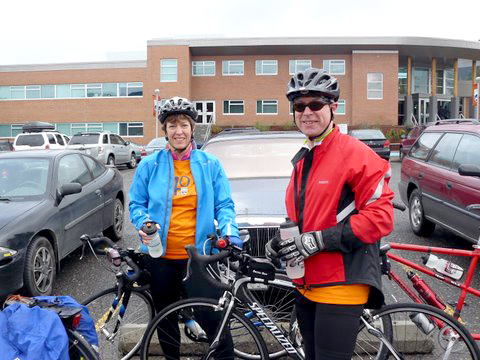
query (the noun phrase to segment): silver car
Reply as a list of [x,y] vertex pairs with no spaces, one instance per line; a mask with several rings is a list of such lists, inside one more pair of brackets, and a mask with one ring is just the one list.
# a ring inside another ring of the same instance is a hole
[[236,220],[240,229],[248,229],[251,237],[251,253],[256,256],[263,256],[265,243],[276,233],[280,223],[284,222],[286,216],[285,193],[293,168],[291,160],[305,142],[305,136],[298,132],[242,132],[238,133],[226,134],[212,138],[204,145],[203,150],[218,157],[224,168],[230,183],[237,216]]
[[73,149],[82,151],[98,160],[103,164],[113,165],[126,164],[130,168],[135,168],[137,163],[135,152],[128,141],[126,141],[118,135],[107,132],[86,132],[74,134],[67,147],[69,149]]
[[167,140],[163,137],[159,137],[151,140],[145,147],[145,155],[142,154],[142,158],[151,154],[157,151],[159,151],[165,148],[167,143]]

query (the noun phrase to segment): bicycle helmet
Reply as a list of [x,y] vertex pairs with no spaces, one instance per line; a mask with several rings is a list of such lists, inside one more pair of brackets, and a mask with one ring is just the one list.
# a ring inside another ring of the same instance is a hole
[[158,117],[158,119],[162,125],[165,123],[167,117],[171,115],[178,114],[183,114],[187,115],[192,118],[195,123],[197,119],[198,114],[193,104],[188,100],[184,98],[178,97],[174,97],[167,100],[163,106],[161,106]]
[[340,92],[339,85],[336,78],[331,76],[325,71],[323,69],[311,68],[305,69],[307,70],[297,72],[291,79],[289,83],[286,95],[289,101],[291,101],[300,96],[318,96],[324,98],[326,102],[332,103],[338,101]]

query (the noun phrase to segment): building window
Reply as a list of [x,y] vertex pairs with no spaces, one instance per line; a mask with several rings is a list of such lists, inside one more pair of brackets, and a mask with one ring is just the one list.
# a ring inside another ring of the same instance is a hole
[[445,83],[444,84],[445,89],[444,94],[447,95],[453,95],[454,81],[454,73],[453,69],[445,69],[444,72]]
[[215,76],[215,61],[192,61],[192,76]]
[[11,88],[10,86],[11,95],[11,99],[25,99],[25,86],[12,86]]
[[277,75],[278,71],[278,61],[276,60],[257,60],[256,63],[256,75]]
[[273,114],[277,114],[278,112],[278,101],[276,100],[257,100],[256,113],[256,114],[260,115],[261,114],[269,114],[267,115]]
[[42,85],[41,88],[41,98],[47,99],[50,98],[55,98],[55,85]]
[[71,123],[71,134],[76,134],[82,132],[102,132],[103,130],[103,123]]
[[338,100],[338,105],[337,109],[335,113],[337,115],[345,115],[346,113],[346,101],[341,99]]
[[23,125],[22,125],[14,124],[16,125],[11,125],[11,131],[12,137],[17,137],[15,136],[23,132]]
[[163,82],[176,82],[177,80],[177,59],[162,59],[160,63],[160,81]]
[[327,72],[332,75],[345,75],[345,60],[324,60],[323,63],[323,69]]
[[398,89],[399,95],[406,95],[407,93],[407,68],[405,67],[399,67],[398,74]]
[[102,96],[105,97],[114,97],[118,96],[118,84],[116,83],[104,83],[102,87]]
[[143,123],[139,122],[133,122],[129,123],[119,123],[119,134],[122,136],[127,136],[131,137],[138,136],[143,136]]
[[26,98],[29,99],[37,99],[41,97],[40,88],[40,86],[38,85],[28,85],[30,86],[26,86]]
[[86,97],[86,84],[72,84],[71,87],[71,97],[76,98],[82,98]]
[[304,71],[304,70],[312,67],[311,62],[311,60],[289,60],[289,74],[292,75],[293,75],[300,71]]
[[223,114],[226,115],[243,115],[244,113],[244,101],[242,100],[225,100],[223,103]]
[[367,98],[370,99],[380,100],[383,99],[383,73],[368,73],[367,76]]
[[413,71],[413,93],[428,94],[430,93],[430,70],[426,68],[414,68]]
[[102,84],[87,84],[87,97],[101,97],[102,95]]
[[244,61],[242,60],[225,60],[227,61],[222,61],[222,74],[225,76],[243,76],[244,74]]

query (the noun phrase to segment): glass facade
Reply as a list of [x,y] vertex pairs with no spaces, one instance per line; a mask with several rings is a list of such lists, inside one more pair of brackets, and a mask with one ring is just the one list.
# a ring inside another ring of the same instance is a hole
[[15,85],[7,86],[0,86],[0,100],[49,99],[62,99],[75,98],[98,97],[143,97],[143,82],[130,82],[128,83],[111,83],[77,84],[62,84],[40,85],[29,85],[19,86]]

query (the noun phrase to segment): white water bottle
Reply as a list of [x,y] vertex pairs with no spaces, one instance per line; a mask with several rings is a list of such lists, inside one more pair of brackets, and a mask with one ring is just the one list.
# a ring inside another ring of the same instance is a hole
[[464,269],[460,266],[455,264],[450,261],[440,258],[432,254],[427,255],[429,256],[422,256],[423,263],[427,267],[456,280],[460,280],[463,275]]
[[149,239],[151,239],[148,246],[148,251],[151,257],[156,258],[160,257],[163,252],[163,248],[161,240],[157,230],[158,230],[155,222],[151,221],[146,221],[142,227],[142,231],[146,234]]
[[[280,237],[283,241],[293,237],[300,235],[299,229],[296,223],[292,221],[287,217],[285,222],[280,224]],[[305,273],[304,265],[303,261],[293,266],[294,259],[290,259],[292,260],[287,260],[286,267],[286,272],[288,277],[292,279],[298,279],[303,277]]]

